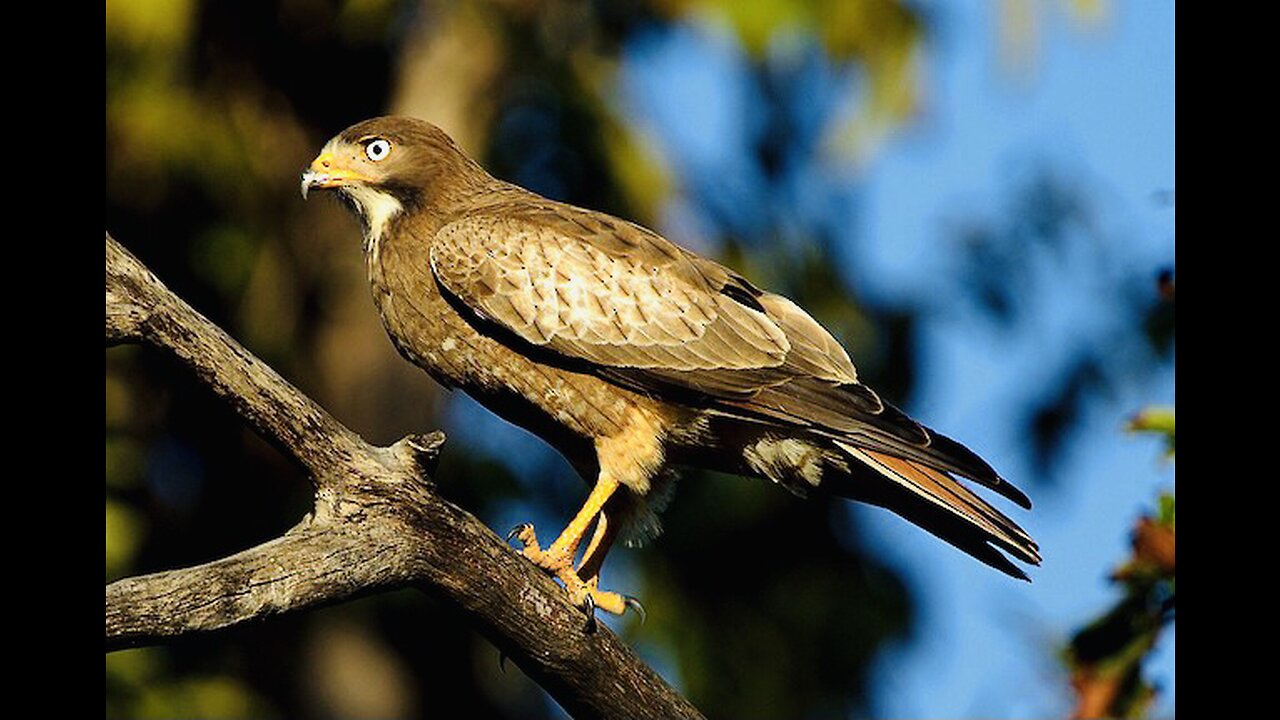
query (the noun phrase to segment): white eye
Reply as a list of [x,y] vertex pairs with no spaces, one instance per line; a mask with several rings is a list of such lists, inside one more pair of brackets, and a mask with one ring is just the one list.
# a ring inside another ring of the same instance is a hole
[[391,144],[387,140],[379,138],[371,141],[365,147],[366,154],[369,159],[376,162],[385,158],[391,152]]

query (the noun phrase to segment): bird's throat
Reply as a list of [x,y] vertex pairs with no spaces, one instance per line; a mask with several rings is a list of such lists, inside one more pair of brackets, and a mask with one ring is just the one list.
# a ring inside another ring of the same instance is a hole
[[371,255],[370,260],[376,263],[380,243],[391,221],[404,210],[402,203],[393,195],[365,185],[353,185],[342,188],[342,193],[361,220],[365,243],[364,250]]

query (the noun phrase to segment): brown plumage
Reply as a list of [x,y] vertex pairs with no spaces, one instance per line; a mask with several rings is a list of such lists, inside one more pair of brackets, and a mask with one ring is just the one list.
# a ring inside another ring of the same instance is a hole
[[[539,435],[563,453],[595,487],[582,510],[552,546],[542,550],[531,527],[517,528],[527,556],[563,580],[576,601],[621,613],[631,600],[597,588],[600,563],[622,526],[656,527],[648,500],[664,495],[664,467],[689,465],[768,478],[799,494],[821,490],[884,506],[990,565],[1017,577],[1026,577],[998,548],[1025,562],[1039,564],[1038,547],[1020,527],[953,477],[965,477],[1029,508],[1029,500],[966,447],[919,424],[862,384],[846,351],[824,328],[788,299],[759,289],[740,275],[631,222],[550,200],[490,176],[436,127],[415,119],[386,117],[361,122],[331,139],[303,177],[302,190],[333,188],[362,221],[368,277],[384,325],[399,352],[447,386],[461,388],[495,413]],[[594,523],[595,531],[576,571],[572,564],[581,540]]]

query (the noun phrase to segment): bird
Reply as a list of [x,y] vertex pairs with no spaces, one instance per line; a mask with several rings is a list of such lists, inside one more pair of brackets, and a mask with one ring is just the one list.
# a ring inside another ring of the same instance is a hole
[[630,608],[644,616],[639,599],[599,586],[604,558],[618,538],[652,536],[674,485],[676,468],[701,468],[771,481],[802,497],[823,492],[886,508],[980,561],[1015,578],[1030,580],[1013,560],[1040,565],[1039,546],[1020,526],[966,485],[973,482],[1030,511],[1030,499],[969,448],[913,419],[862,382],[847,350],[817,321],[789,298],[763,290],[734,270],[682,247],[639,224],[544,197],[491,175],[439,128],[415,117],[383,116],[356,123],[330,139],[301,175],[301,194],[330,190],[358,218],[372,301],[396,350],[448,389],[460,389],[496,415],[537,435],[561,453],[591,487],[582,505],[555,540],[544,547],[531,523],[518,525],[509,535],[525,557],[562,583],[570,599],[594,622],[596,609],[620,615]]

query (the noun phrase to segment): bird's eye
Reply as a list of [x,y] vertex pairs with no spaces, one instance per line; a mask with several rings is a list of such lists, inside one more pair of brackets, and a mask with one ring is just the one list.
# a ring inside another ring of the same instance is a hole
[[390,142],[381,138],[377,138],[366,144],[365,149],[366,154],[369,159],[376,162],[385,158],[391,152],[391,146]]

